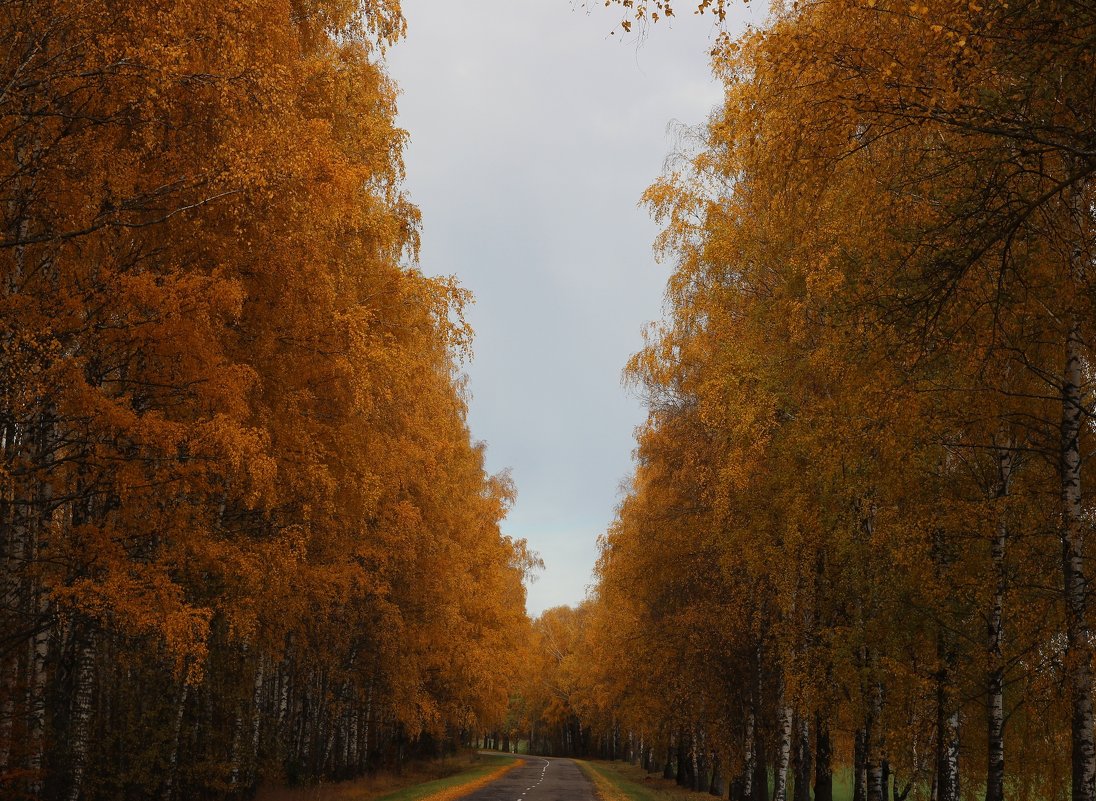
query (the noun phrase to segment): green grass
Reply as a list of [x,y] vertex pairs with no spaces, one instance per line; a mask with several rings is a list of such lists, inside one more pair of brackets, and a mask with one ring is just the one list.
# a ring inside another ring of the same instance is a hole
[[591,760],[578,762],[586,769],[597,773],[630,801],[702,801],[712,801],[712,797],[703,793],[698,793],[679,787],[671,780],[663,780],[660,774],[648,774],[640,767],[621,761],[614,762]]
[[832,789],[833,801],[851,801],[854,794],[854,779],[852,770],[845,768],[837,768],[833,774],[833,785]]
[[[674,780],[662,779],[661,772],[648,774],[640,767],[621,761],[612,762],[596,760],[579,761],[585,769],[594,771],[610,783],[629,801],[713,801],[713,797],[705,793],[699,793],[678,786]],[[833,776],[833,801],[851,801],[853,794],[852,772],[847,769],[836,769]],[[770,777],[770,791],[772,786]]]
[[498,755],[479,755],[475,764],[461,771],[439,779],[403,788],[378,798],[376,801],[416,801],[442,791],[474,781],[504,766],[509,765],[516,761],[515,757],[500,754]]

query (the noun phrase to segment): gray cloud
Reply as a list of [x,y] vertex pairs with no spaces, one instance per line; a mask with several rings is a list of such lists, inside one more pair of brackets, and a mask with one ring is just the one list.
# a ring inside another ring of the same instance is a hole
[[609,33],[621,17],[617,9],[574,9],[567,0],[402,0],[410,35],[388,54],[390,70],[402,88],[399,123],[410,132],[407,188],[424,216],[422,267],[429,274],[455,274],[477,297],[468,317],[476,331],[475,359],[468,367],[472,395],[470,423],[474,437],[487,440],[489,469],[511,468],[520,495],[504,529],[526,539],[545,557],[547,569],[529,589],[529,612],[582,600],[596,556],[596,538],[611,522],[621,480],[631,471],[632,432],[644,417],[641,405],[619,383],[623,364],[641,345],[642,324],[659,315],[666,270],[655,265],[650,246],[658,230],[637,203],[644,188],[656,178],[673,143],[665,132],[668,121],[702,122],[721,95],[708,70],[707,54],[714,33],[710,19],[681,18],[671,26],[656,25],[644,43]]

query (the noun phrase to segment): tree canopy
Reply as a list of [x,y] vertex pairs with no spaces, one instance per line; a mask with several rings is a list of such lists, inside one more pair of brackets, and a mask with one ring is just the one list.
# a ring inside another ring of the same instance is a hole
[[[831,799],[835,767],[852,767],[856,801],[969,796],[1091,799],[1096,791],[1089,584],[1092,504],[1083,479],[1092,454],[1092,317],[1096,148],[1096,18],[1089,4],[1069,2],[916,2],[821,0],[775,7],[766,27],[719,40],[712,59],[726,99],[644,197],[664,229],[657,247],[674,266],[666,290],[667,311],[627,370],[648,405],[631,486],[602,544],[596,592],[583,608],[579,686],[590,704],[574,709],[592,750],[633,756],[694,787],[745,799]],[[649,21],[674,13],[668,3],[622,2],[627,19]],[[700,11],[726,12],[725,5],[700,3]]]
[[485,473],[483,447],[470,439],[461,366],[472,335],[461,315],[468,294],[452,279],[430,278],[415,268],[420,216],[402,191],[404,133],[395,123],[397,89],[385,72],[381,54],[405,29],[398,2],[328,0],[156,3],[103,0],[14,0],[0,4],[2,95],[0,106],[0,564],[0,775],[5,795],[63,799],[237,795],[267,780],[350,776],[401,756],[408,743],[437,741],[502,715],[525,626],[523,576],[537,559],[498,528],[514,495],[508,478]]

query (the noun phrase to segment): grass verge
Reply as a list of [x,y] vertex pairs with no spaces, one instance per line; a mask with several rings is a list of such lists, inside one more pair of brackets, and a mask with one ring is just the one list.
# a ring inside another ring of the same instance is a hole
[[499,778],[522,762],[518,758],[500,755],[480,756],[481,764],[455,775],[445,778],[403,789],[382,797],[377,801],[454,801],[483,787]]
[[640,767],[624,762],[616,762],[575,760],[586,773],[593,783],[601,801],[715,801],[712,796],[687,790],[678,786],[672,781],[663,780],[660,775],[647,773]]
[[452,801],[476,790],[501,776],[519,763],[519,759],[503,755],[474,755],[470,758],[463,757],[408,766],[402,776],[391,773],[378,773],[354,780],[303,787],[272,787],[260,789],[254,801]]
[[[715,801],[714,797],[705,793],[699,793],[678,786],[675,781],[663,779],[660,774],[648,774],[643,768],[620,761],[616,762],[575,760],[595,785],[599,798],[603,801]],[[833,801],[851,801],[853,793],[851,771],[838,768],[833,775]]]

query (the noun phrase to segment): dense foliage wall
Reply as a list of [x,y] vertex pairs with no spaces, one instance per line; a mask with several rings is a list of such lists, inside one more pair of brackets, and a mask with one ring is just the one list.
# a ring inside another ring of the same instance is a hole
[[508,681],[525,627],[523,573],[533,563],[524,545],[498,532],[513,492],[506,478],[485,475],[482,449],[469,438],[459,364],[471,336],[461,318],[464,290],[401,265],[416,255],[419,213],[401,193],[403,132],[394,125],[396,89],[383,70],[382,51],[404,33],[397,0],[245,0],[179,3],[120,0],[4,0],[0,13],[0,795],[57,799],[223,796],[242,793],[264,780],[352,776],[425,733],[437,737],[504,714]]
[[[549,616],[580,623],[564,654],[543,646],[547,668],[525,694],[551,689],[565,710],[542,703],[524,725],[582,726],[591,749],[644,760],[686,783],[745,799],[831,799],[836,767],[851,767],[856,801],[1019,797],[1089,801],[1096,795],[1091,578],[1093,504],[1088,472],[1093,453],[1093,304],[1096,299],[1096,17],[1092,4],[1050,0],[969,3],[818,0],[777,6],[768,27],[719,42],[713,58],[726,100],[646,197],[665,230],[659,245],[675,265],[667,290],[668,313],[628,369],[649,407],[631,487],[602,543],[597,591],[582,609]],[[671,3],[624,3],[645,24]]]

